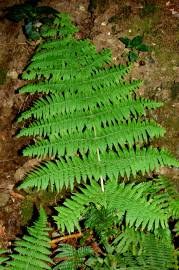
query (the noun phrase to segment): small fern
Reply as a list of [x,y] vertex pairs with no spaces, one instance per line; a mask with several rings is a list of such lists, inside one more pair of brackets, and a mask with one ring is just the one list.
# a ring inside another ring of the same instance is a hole
[[23,269],[30,270],[51,269],[50,264],[53,264],[53,262],[49,257],[50,253],[50,238],[48,237],[48,233],[49,229],[47,227],[47,218],[44,210],[41,207],[40,214],[40,215],[38,219],[34,224],[34,226],[28,228],[28,231],[29,235],[27,235],[23,236],[22,240],[19,240],[15,242],[15,246],[14,251],[15,251],[11,256],[10,254],[11,259],[7,263],[7,268],[9,269],[18,270]]

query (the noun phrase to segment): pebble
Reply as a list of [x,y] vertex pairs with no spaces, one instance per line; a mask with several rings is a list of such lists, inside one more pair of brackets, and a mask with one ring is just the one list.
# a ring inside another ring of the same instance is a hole
[[79,8],[80,11],[85,11],[85,7],[82,5],[80,5]]
[[17,79],[18,78],[18,74],[16,70],[12,70],[8,72],[7,75],[9,78],[13,79]]

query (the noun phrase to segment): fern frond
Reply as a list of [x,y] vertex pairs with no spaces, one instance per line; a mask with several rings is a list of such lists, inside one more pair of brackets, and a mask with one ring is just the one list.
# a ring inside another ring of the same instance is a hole
[[79,222],[83,217],[85,206],[87,206],[91,203],[103,205],[106,208],[110,210],[118,210],[118,219],[125,215],[125,221],[130,227],[134,226],[136,228],[142,227],[140,228],[150,230],[156,229],[161,226],[162,228],[166,228],[168,226],[167,221],[167,216],[163,210],[158,207],[153,203],[151,201],[147,201],[147,196],[143,195],[142,193],[144,185],[139,184],[135,186],[132,184],[125,185],[123,184],[118,184],[113,181],[106,183],[104,192],[101,191],[101,188],[98,184],[93,182],[90,186],[86,186],[86,189],[81,189],[81,193],[76,193],[71,199],[67,199],[62,207],[57,207],[56,209],[59,213],[59,215],[54,217],[54,219],[57,223],[58,227],[63,231],[67,229],[68,232],[73,232],[75,228],[80,229]]
[[[166,239],[167,238],[161,239],[160,239],[151,234],[147,234],[144,239],[143,242],[143,254],[141,255],[142,259],[143,262],[144,260],[145,269],[151,270],[152,269],[156,270],[161,269],[178,269],[177,264],[177,259],[175,255],[175,251],[172,243],[170,238]],[[139,260],[140,262],[140,258],[139,256]]]
[[[75,111],[85,111],[93,109],[99,106],[103,106],[108,105],[112,102],[113,103],[119,103],[122,99],[126,99],[132,95],[132,92],[134,92],[138,89],[141,84],[141,81],[133,81],[130,83],[122,83],[118,86],[112,87],[114,88],[99,89],[97,92],[95,91],[90,92],[87,94],[65,95],[65,97],[57,95],[48,96],[35,102],[34,106],[29,110],[25,112],[19,117],[18,122],[29,118],[33,116],[38,119],[42,118],[43,119],[48,119],[49,117],[62,114],[62,115],[74,112]],[[158,106],[160,105],[158,102]]]
[[130,235],[134,240],[136,236],[136,244],[133,243],[135,250],[137,247],[137,245],[140,242],[142,249],[142,253],[134,255],[130,249],[123,253],[127,249],[122,249],[122,254],[117,253],[119,260],[118,269],[127,269],[134,270],[132,269],[141,270],[145,269],[148,270],[155,270],[164,269],[169,270],[174,269],[178,270],[177,264],[177,260],[174,248],[170,237],[164,238],[157,238],[154,234],[150,233],[144,233],[142,232],[139,234],[134,231],[129,234],[126,230],[127,235],[123,234],[121,239],[122,243],[122,247],[131,243]]
[[68,14],[64,13],[61,13],[57,14],[55,19],[53,23],[53,26],[46,26],[45,30],[43,30],[42,36],[45,37],[55,37],[59,36],[64,38],[67,37],[71,36],[76,32],[78,32],[78,28],[72,24],[72,23]]
[[123,177],[126,175],[128,178],[131,175],[136,176],[137,172],[142,172],[142,174],[154,170],[154,168],[157,172],[160,166],[179,166],[179,162],[168,152],[164,150],[160,151],[154,148],[144,149],[137,149],[135,152],[133,149],[120,151],[118,149],[118,155],[112,152],[106,153],[101,154],[101,161],[97,162],[95,154],[92,154],[87,157],[85,155],[82,159],[78,157],[68,158],[55,162],[48,161],[29,175],[20,186],[20,188],[35,187],[39,189],[46,189],[49,185],[53,191],[54,187],[57,191],[61,190],[64,186],[73,189],[75,180],[77,183],[84,182],[88,179],[94,178],[96,181],[102,176],[105,180],[107,176],[110,178],[114,177],[117,179],[119,175]]
[[[109,53],[104,52],[104,53],[97,54],[92,57],[84,57],[84,60],[80,58],[80,62],[84,62],[82,67],[80,64],[75,63],[76,57],[73,62],[73,55],[67,56],[67,58],[61,57],[59,58],[55,57],[57,62],[56,61],[54,65],[54,59],[46,60],[46,58],[43,62],[42,60],[36,61],[29,66],[27,70],[23,74],[22,78],[28,80],[40,79],[43,78],[55,80],[57,81],[61,79],[68,80],[78,78],[78,79],[86,77],[86,78],[96,71],[96,69],[102,67],[102,66],[110,61]],[[71,59],[70,66],[69,63],[69,59]],[[37,68],[34,68],[36,64]],[[59,61],[60,59],[60,63],[59,65]],[[86,64],[85,66],[85,62],[86,60]]]
[[102,205],[96,204],[98,205],[95,205],[91,203],[88,207],[88,211],[85,215],[85,228],[88,228],[94,232],[100,240],[100,244],[104,244],[105,245],[107,241],[107,239],[112,238],[113,235],[118,234],[118,229],[119,229],[117,225],[120,225],[121,221],[116,214],[116,210],[112,209],[112,210],[107,208]]
[[127,121],[130,116],[136,117],[145,114],[145,108],[154,108],[161,105],[160,104],[143,99],[133,100],[129,98],[116,104],[111,104],[104,107],[91,109],[90,111],[81,111],[83,112],[76,111],[70,115],[70,113],[63,115],[58,115],[54,117],[48,117],[48,119],[37,121],[33,123],[27,128],[22,129],[18,135],[19,136],[37,136],[35,135],[44,136],[48,136],[51,134],[63,134],[75,132],[76,130],[81,131],[85,128],[91,129],[95,126],[97,128],[102,126],[111,125],[115,123],[126,119]]
[[85,41],[83,41],[79,42],[75,40],[71,40],[71,42],[67,45],[62,48],[52,48],[47,50],[43,50],[37,51],[32,58],[32,61],[39,61],[43,62],[50,59],[60,58],[66,56],[70,57],[71,55],[72,59],[73,59],[81,56],[88,55],[88,54],[94,57],[95,59],[96,54],[96,50],[95,46],[90,44]]
[[177,238],[179,235],[179,219],[176,223],[173,231],[175,232]]
[[28,228],[29,237],[28,235],[23,237],[23,239],[15,242],[15,250],[18,254],[12,254],[10,257],[13,259],[7,262],[8,267],[9,265],[8,269],[18,270],[22,269],[33,270],[47,269],[51,269],[50,265],[48,264],[53,264],[52,260],[49,258],[50,252],[50,238],[48,237],[47,218],[45,211],[41,208],[39,217],[32,227]]
[[[27,68],[23,76],[24,79],[31,79],[31,72],[33,73],[34,71],[39,69],[43,71],[39,71],[39,75],[43,73],[44,66],[52,69],[53,67],[56,68],[61,68],[61,69],[65,67],[68,69],[72,69],[72,67],[75,71],[76,69],[85,70],[85,69],[95,71],[96,68],[100,68],[101,67],[105,64],[107,64],[111,62],[111,54],[109,50],[105,49],[98,53],[91,55],[82,55],[78,57],[78,62],[75,57],[72,57],[72,55],[68,56],[62,55],[64,56],[57,58],[57,56],[54,62],[54,57],[51,58],[44,61],[38,60],[36,60],[30,63],[30,64]],[[33,75],[32,78],[34,78]]]
[[[92,46],[94,47],[93,43],[89,40],[76,40],[75,38],[71,37],[67,37],[67,38],[51,40],[47,40],[47,41],[43,43],[38,46],[37,51],[38,52],[44,49],[45,50],[50,50],[55,48],[60,50],[66,48],[66,47],[70,47],[74,49],[74,46],[76,46],[80,49],[87,47]],[[31,60],[34,59],[33,56]]]
[[151,194],[150,196],[152,200],[155,200],[156,204],[160,205],[161,207],[161,204],[164,210],[165,208],[171,218],[178,219],[179,217],[179,194],[174,187],[174,186],[171,181],[170,181],[164,177],[160,177],[160,178],[155,180],[153,185],[152,187]]
[[93,255],[93,250],[89,247],[87,246],[76,249],[72,246],[68,244],[61,244],[57,250],[57,252],[59,252],[56,256],[56,258],[62,259],[63,261],[57,265],[54,269],[55,270],[59,269],[60,270],[75,270],[82,266],[85,260],[85,257],[91,255]]
[[120,254],[124,253],[129,252],[131,251],[134,256],[139,255],[141,255],[142,251],[142,243],[144,236],[144,232],[134,230],[134,228],[130,228],[128,227],[124,228],[124,226],[120,234],[115,239],[112,244],[115,248],[116,252]]
[[145,121],[141,122],[131,121],[133,122],[123,123],[120,125],[115,125],[111,127],[101,128],[96,129],[97,137],[93,130],[88,130],[83,133],[75,132],[77,133],[68,134],[60,137],[58,136],[52,139],[48,140],[42,140],[38,142],[34,145],[28,146],[23,152],[23,156],[35,156],[39,157],[52,156],[65,156],[63,155],[71,156],[75,155],[79,150],[81,154],[82,153],[86,153],[88,151],[95,153],[97,148],[102,152],[106,151],[107,148],[112,150],[114,146],[117,150],[119,146],[124,147],[127,143],[131,147],[136,143],[148,142],[148,135],[150,138],[159,137],[165,133],[164,129],[158,126],[152,121]]
[[111,87],[116,85],[120,83],[121,78],[128,72],[130,67],[118,66],[113,66],[115,67],[107,68],[109,69],[105,68],[99,70],[95,73],[90,76],[87,76],[85,79],[81,78],[68,80],[62,80],[62,82],[60,77],[56,78],[53,81],[53,78],[47,82],[40,82],[36,84],[30,84],[26,85],[19,89],[20,94],[21,93],[32,93],[39,92],[50,93],[48,92],[55,93],[60,93],[63,91],[69,91],[72,93],[76,92],[74,91],[85,92],[89,90],[87,89],[97,89],[101,87]]
[[5,249],[0,248],[0,270],[5,270],[5,264],[9,258],[7,256],[7,250]]

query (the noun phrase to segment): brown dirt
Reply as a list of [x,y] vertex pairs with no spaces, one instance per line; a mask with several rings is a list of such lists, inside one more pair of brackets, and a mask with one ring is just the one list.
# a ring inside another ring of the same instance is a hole
[[[89,1],[85,0],[80,1],[76,0],[61,1],[57,0],[43,0],[40,5],[49,5],[61,12],[69,12],[80,29],[79,36],[83,38],[87,37],[91,38],[97,47],[99,49],[108,47],[112,49],[114,63],[125,62],[126,58],[121,56],[126,51],[122,43],[119,41],[119,37],[124,36],[133,37],[139,34],[144,34],[144,42],[151,46],[153,52],[139,55],[143,62],[142,66],[139,61],[135,63],[131,77],[143,79],[145,84],[140,90],[140,94],[164,102],[164,107],[157,112],[154,116],[167,130],[166,136],[160,140],[160,146],[166,147],[179,157],[179,124],[178,120],[179,108],[179,86],[177,89],[177,83],[179,83],[179,58],[178,54],[179,22],[177,1],[156,1],[158,8],[155,12],[141,17],[139,15],[143,6],[142,1],[135,1],[131,0],[125,1],[107,1],[96,0],[96,7],[91,7],[91,15],[88,11]],[[29,142],[29,139],[17,139],[15,135],[19,127],[15,121],[18,114],[21,110],[25,109],[31,100],[30,96],[26,97],[15,93],[15,90],[23,83],[18,80],[18,74],[20,74],[27,63],[35,48],[35,44],[28,43],[22,32],[21,23],[16,24],[4,19],[0,23],[0,70],[7,72],[5,81],[0,87],[0,101],[1,105],[0,110],[0,246],[7,246],[9,241],[15,237],[19,230],[22,223],[21,206],[24,197],[16,195],[15,185],[21,178],[23,173],[32,167],[33,161],[29,161],[21,155],[19,151]],[[169,176],[178,186],[179,174],[179,170],[166,169],[161,171]],[[0,9],[23,1],[15,1],[0,0]],[[4,14],[1,10],[0,15]]]

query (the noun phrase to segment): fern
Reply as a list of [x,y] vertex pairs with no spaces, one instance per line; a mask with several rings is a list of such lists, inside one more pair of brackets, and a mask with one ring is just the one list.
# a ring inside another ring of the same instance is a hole
[[6,254],[7,252],[7,250],[3,249],[0,248],[0,270],[4,270],[5,268],[4,264],[7,262],[8,258]]
[[[43,35],[45,37],[55,37],[59,35],[62,37],[70,36],[79,30],[74,26],[71,22],[68,15],[66,14],[57,14],[55,19],[53,25],[48,27],[47,25],[45,30],[44,28]],[[59,24],[60,26],[60,33],[59,30]]]
[[[27,177],[21,188],[34,187],[45,190],[49,185],[59,191],[63,187],[74,189],[75,179],[78,183],[85,182],[92,177],[97,181],[101,178],[135,175],[140,172],[145,173],[163,166],[178,166],[178,162],[166,151],[159,151],[154,148],[147,149],[142,147],[143,144],[148,144],[150,139],[164,135],[165,130],[153,121],[143,120],[147,110],[158,108],[162,104],[140,98],[136,98],[134,94],[141,84],[140,81],[125,82],[124,75],[129,71],[130,67],[120,66],[105,66],[110,63],[110,54],[104,50],[101,54],[95,51],[95,47],[88,41],[76,40],[69,34],[64,39],[48,41],[40,46],[24,74],[24,78],[37,79],[37,83],[28,84],[20,89],[21,92],[42,92],[51,94],[37,101],[29,111],[22,113],[19,121],[32,117],[36,119],[32,124],[20,131],[19,136],[37,136],[37,143],[28,147],[23,151],[24,155],[31,156],[57,158],[56,162],[47,162]],[[135,145],[141,145],[140,149],[135,149]],[[100,163],[99,161],[98,150],[100,155]]]
[[76,180],[77,183],[86,182],[88,178],[99,180],[101,176],[105,179],[113,177],[117,178],[120,176],[124,177],[125,176],[129,177],[133,175],[135,177],[138,171],[144,174],[150,170],[158,170],[160,166],[169,165],[173,166],[177,166],[178,162],[166,151],[163,150],[159,151],[154,148],[148,148],[147,151],[144,147],[143,149],[129,150],[125,149],[124,148],[122,152],[119,148],[117,153],[110,152],[101,154],[101,158],[100,162],[96,162],[96,154],[89,155],[88,157],[85,156],[81,159],[78,158],[80,157],[66,158],[66,160],[61,159],[55,163],[51,161],[47,162],[33,172],[27,177],[25,182],[21,184],[20,188],[25,188],[34,186],[40,189],[46,189],[50,183],[52,189],[60,190],[64,187],[73,189]]
[[63,270],[75,270],[77,269],[84,264],[85,257],[91,255],[93,255],[93,250],[89,247],[81,247],[77,249],[76,249],[72,246],[68,244],[61,244],[59,248],[57,249],[58,255],[57,253],[56,258],[63,260],[63,261],[56,266],[55,266],[54,270],[58,270],[56,269]]
[[[142,237],[143,238],[142,243],[143,251],[141,255],[134,256],[132,252],[127,252],[122,255],[120,255],[119,260],[119,264],[117,264],[121,267],[118,269],[138,269],[140,270],[145,269],[149,270],[168,269],[178,269],[176,263],[177,263],[176,258],[174,255],[174,249],[172,245],[171,244],[171,240],[166,238],[160,239],[151,234],[143,234]],[[130,242],[129,238],[128,239]]]
[[[66,15],[61,14],[56,17],[54,26],[43,34],[52,38],[39,46],[23,75],[23,79],[32,80],[20,89],[20,93],[42,93],[43,97],[36,101],[32,107],[20,115],[19,121],[31,119],[31,123],[21,130],[17,136],[36,136],[35,143],[26,147],[23,151],[23,155],[49,159],[27,175],[20,188],[36,187],[38,189],[48,189],[61,191],[64,187],[73,191],[76,185],[79,190],[69,199],[65,200],[64,205],[55,208],[59,214],[53,218],[62,232],[66,231],[70,233],[81,229],[82,224],[91,229],[96,233],[107,254],[100,266],[100,259],[96,264],[96,269],[148,269],[157,270],[161,265],[167,269],[177,268],[169,225],[169,220],[176,220],[179,216],[179,205],[178,194],[164,178],[157,178],[157,180],[135,184],[131,183],[120,183],[121,179],[129,181],[139,175],[144,175],[153,171],[158,172],[160,167],[166,166],[179,167],[179,162],[167,150],[149,146],[151,140],[164,135],[166,131],[153,120],[148,120],[150,110],[160,108],[161,103],[137,97],[137,90],[143,82],[137,80],[126,82],[125,75],[129,73],[131,66],[116,66],[111,63],[111,54],[108,49],[97,52],[89,40],[76,40],[73,35],[77,29],[71,23]],[[72,246],[60,246],[60,258],[69,257],[58,265],[55,269],[77,269],[87,253],[84,249],[75,250]],[[104,230],[99,224],[102,219],[104,223]],[[90,265],[86,264],[89,270]]]
[[99,204],[110,210],[114,211],[116,208],[119,222],[121,218],[125,215],[125,222],[131,227],[140,228],[150,230],[156,229],[160,227],[164,228],[168,227],[167,221],[170,216],[165,211],[154,202],[147,200],[146,194],[142,195],[144,189],[146,188],[144,184],[139,184],[135,186],[131,184],[126,185],[122,184],[119,185],[113,181],[109,182],[105,185],[105,190],[106,191],[102,192],[99,185],[95,183],[86,186],[86,188],[81,190],[83,194],[79,193],[75,194],[72,198],[66,200],[63,207],[56,207],[59,213],[59,217],[54,217],[59,227],[63,230],[67,228],[68,232],[73,232],[75,228],[80,229],[79,220],[83,218],[84,214],[85,206],[87,206],[91,203]]
[[50,265],[48,264],[53,264],[52,260],[49,258],[50,252],[50,239],[48,236],[48,230],[49,230],[46,225],[47,223],[47,218],[44,210],[42,209],[41,208],[39,218],[34,224],[34,226],[28,228],[28,231],[29,235],[27,235],[23,236],[22,240],[19,240],[15,242],[15,246],[14,250],[18,253],[13,253],[11,256],[10,254],[11,260],[7,262],[8,269],[18,270],[23,269],[30,270],[51,269]]

